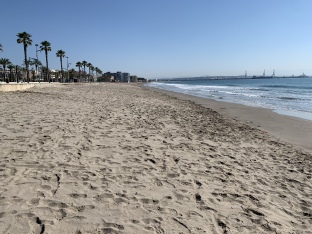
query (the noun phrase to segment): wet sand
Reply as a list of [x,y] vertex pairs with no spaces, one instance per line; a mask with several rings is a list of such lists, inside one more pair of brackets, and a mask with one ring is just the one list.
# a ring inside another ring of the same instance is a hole
[[191,101],[150,90],[139,85],[117,84],[85,84],[81,85],[61,85],[54,87],[36,87],[26,91],[0,93],[0,137],[1,141],[0,174],[0,233],[278,233],[311,233],[312,219],[312,189],[311,154],[308,149],[293,142],[277,138],[264,129],[266,121],[258,128],[259,123],[254,121],[249,125],[242,120],[235,119],[229,114],[230,108],[224,109],[217,101],[214,107],[206,108]]
[[309,151],[312,152],[312,121],[300,118],[276,113],[269,109],[254,107],[233,103],[231,103],[202,98],[170,91],[147,87],[149,89],[159,92],[184,100],[188,100],[200,105],[214,110],[221,114],[237,120],[243,123],[245,123],[253,127],[258,128],[282,140]]

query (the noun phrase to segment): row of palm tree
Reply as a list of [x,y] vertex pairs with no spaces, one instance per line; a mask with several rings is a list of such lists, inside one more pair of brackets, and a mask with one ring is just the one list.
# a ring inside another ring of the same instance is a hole
[[0,63],[3,67],[4,72],[5,71],[8,65],[9,66],[11,64],[10,60],[6,58],[2,58],[0,59]]
[[[9,59],[5,58],[1,58],[0,61],[0,65],[2,65],[3,69],[3,71],[7,71],[6,70],[7,67],[9,70],[9,75],[7,78],[4,74],[4,78],[6,82],[14,81],[18,81],[20,78],[20,72],[23,71],[23,68],[17,65],[13,65]],[[15,70],[15,76],[13,76],[13,70]],[[5,74],[5,72],[3,73]]]
[[[17,38],[17,43],[22,44],[23,44],[24,52],[24,58],[26,69],[26,79],[28,83],[29,81],[29,62],[27,54],[27,47],[32,45],[32,41],[31,36],[29,33],[25,32],[22,32],[17,34],[18,40]],[[51,51],[51,46],[50,42],[46,41],[42,41],[40,46],[40,50],[45,52],[46,64],[46,77],[48,81],[49,83],[50,81],[49,73],[48,60],[48,52]]]
[[[24,52],[24,62],[26,70],[26,79],[28,83],[30,81],[29,70],[29,66],[35,65],[37,71],[38,66],[42,65],[38,59],[28,59],[27,52],[28,46],[32,46],[32,41],[31,36],[28,32],[22,32],[17,34],[18,40],[17,38],[17,43],[22,44]],[[96,71],[96,75],[103,73],[99,68],[95,67],[90,63],[86,61],[85,61],[75,63],[79,70],[79,81],[81,81],[81,68],[84,67],[84,81],[87,82],[93,81],[90,78],[94,71]],[[46,41],[42,41],[40,45],[40,51],[45,51],[45,56],[46,64],[45,73],[46,81],[51,82],[48,61],[48,53],[52,50],[50,42]],[[60,58],[61,72],[61,82],[64,82],[63,61],[64,56],[65,58],[65,51],[61,50],[56,51],[56,56]],[[12,66],[14,70],[14,66],[7,58],[0,59],[0,63],[2,66],[5,73],[6,68],[11,69],[7,66]],[[88,80],[86,74],[86,67],[90,68],[89,69]],[[0,53],[4,49],[0,43]],[[18,66],[15,66],[16,70]],[[73,71],[70,72],[73,74]],[[36,46],[37,48],[37,43]],[[68,66],[67,69],[68,71]],[[68,72],[69,75],[69,71]]]
[[[84,80],[85,82],[89,82],[94,81],[89,78],[92,77],[93,77],[93,73],[95,70],[96,74],[96,77],[98,74],[102,74],[102,72],[98,67],[94,67],[91,63],[88,63],[88,62],[84,60],[85,61],[80,62],[80,61],[76,63],[76,67],[78,67],[79,71],[79,80],[81,77],[81,69],[83,66],[84,76]],[[88,77],[87,75],[86,72],[86,66],[89,70]],[[91,77],[91,73],[92,71],[92,75]],[[87,81],[87,76],[88,78],[88,80]]]

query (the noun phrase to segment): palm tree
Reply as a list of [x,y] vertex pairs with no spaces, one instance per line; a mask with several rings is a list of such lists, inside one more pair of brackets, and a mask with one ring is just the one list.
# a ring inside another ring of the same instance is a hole
[[[6,67],[11,64],[10,60],[6,58],[1,58],[0,61],[1,66],[2,64],[3,70],[3,76],[5,80],[6,74]],[[9,83],[9,79],[8,78],[6,82]]]
[[81,76],[81,71],[82,63],[78,61],[76,64],[76,68],[77,66],[79,70],[79,77],[78,81],[80,82]]
[[96,67],[94,68],[96,75],[95,73],[96,81],[99,73],[99,71],[98,73],[99,69],[100,68]]
[[76,73],[75,69],[72,69],[68,71],[69,73],[69,80],[71,80],[72,78],[73,82],[74,82],[76,74]]
[[91,69],[92,69],[92,81],[94,82],[95,81],[94,76],[95,67],[93,65]]
[[61,50],[58,50],[56,54],[56,56],[60,58],[61,68],[61,78],[62,82],[64,82],[63,71],[62,58],[65,57],[65,51]]
[[13,81],[12,76],[12,72],[15,67],[15,65],[11,64],[8,65],[9,72],[10,70],[9,81]]
[[15,80],[18,84],[20,77],[21,67],[17,65],[15,67],[15,76],[16,80]]
[[101,76],[103,73],[101,69],[99,69],[98,72]]
[[29,68],[31,68],[31,66],[35,65],[35,60],[33,58],[29,58],[28,61]]
[[41,44],[40,49],[41,51],[45,51],[46,63],[46,76],[49,83],[50,83],[49,74],[48,59],[48,51],[51,51],[51,46],[50,42],[46,41],[42,41]]
[[85,70],[88,63],[88,62],[84,60],[83,62],[82,60],[82,65],[84,68],[84,73],[85,83],[86,81],[86,71]]
[[90,82],[90,72],[92,65],[93,64],[89,63],[85,66],[87,66],[89,70],[88,78],[88,82]]
[[28,45],[32,45],[32,42],[31,35],[26,32],[21,32],[23,33],[19,33],[17,34],[18,40],[17,38],[17,43],[22,43],[24,47],[24,58],[26,67],[27,77],[27,82],[29,82],[29,72],[27,56],[27,49]]
[[96,73],[96,77],[97,77],[100,69],[97,67],[94,68]]
[[91,77],[91,82],[95,81],[94,80],[93,77],[94,67],[92,64],[89,69],[91,70],[91,75],[90,79]]
[[32,77],[32,81],[35,81],[36,70],[35,72],[34,68],[31,69]]
[[39,74],[38,67],[42,65],[41,61],[39,61],[39,60],[35,58],[34,60],[33,58],[33,63],[35,66],[36,76],[38,79],[38,72]]
[[99,74],[100,76],[102,73],[102,71],[97,67],[95,67],[96,75],[97,78]]

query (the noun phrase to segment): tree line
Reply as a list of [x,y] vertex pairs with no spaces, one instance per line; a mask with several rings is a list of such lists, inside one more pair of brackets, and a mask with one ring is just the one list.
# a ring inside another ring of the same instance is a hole
[[[32,70],[32,77],[33,81],[41,81],[50,82],[52,81],[48,63],[48,55],[52,50],[51,43],[45,40],[41,42],[38,50],[37,51],[38,44],[35,44],[36,48],[36,58],[29,58],[27,55],[27,51],[28,47],[32,45],[32,37],[29,33],[25,32],[17,33],[17,43],[23,45],[24,59],[24,64],[25,68],[12,64],[8,58],[0,58],[0,65],[2,65],[5,82],[9,83],[10,81],[14,81],[19,82],[20,77],[17,75],[24,69],[26,73],[26,82],[30,82],[29,66],[35,66],[36,71]],[[63,64],[63,59],[66,53],[64,50],[57,50],[56,55],[60,60],[61,70],[54,75],[61,76],[57,81],[62,82],[69,82],[70,78],[74,81],[76,77],[76,82],[90,82],[94,81],[93,76],[94,72],[96,72],[96,76],[103,73],[98,67],[95,67],[90,63],[84,60],[81,62],[79,61],[75,64],[78,69],[78,74],[74,69],[68,70],[69,65],[67,60],[67,79],[64,75]],[[46,66],[44,68],[39,60],[37,55],[38,51],[42,51],[45,53],[45,62]],[[38,69],[41,65],[41,76],[43,73],[43,77],[38,78]],[[10,76],[6,77],[6,69],[9,69],[9,75]],[[3,47],[0,43],[0,52],[3,52]],[[86,68],[88,68],[88,75],[86,72]],[[34,79],[37,75],[37,80]],[[14,78],[13,77],[13,73],[15,73]],[[81,75],[83,70],[83,76]]]

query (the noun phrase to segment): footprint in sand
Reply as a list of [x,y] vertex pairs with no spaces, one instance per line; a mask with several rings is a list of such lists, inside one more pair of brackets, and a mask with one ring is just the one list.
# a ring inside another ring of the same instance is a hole
[[116,223],[112,223],[106,222],[103,219],[103,226],[105,226],[101,229],[107,231],[103,233],[121,233],[119,232],[125,229],[124,226]]
[[4,212],[0,212],[0,219],[4,217],[5,217],[6,213]]
[[26,202],[30,205],[38,205],[40,200],[40,198],[34,198],[29,201]]
[[69,196],[75,199],[84,198],[88,197],[87,196],[87,194],[83,194],[71,193],[73,194],[69,194]]
[[96,201],[102,203],[102,202],[109,203],[115,203],[115,199],[113,194],[111,193],[105,193],[98,195],[95,197],[94,198]]
[[75,207],[76,209],[79,213],[82,212],[89,210],[95,209],[95,206],[93,205],[85,205],[81,206],[77,206]]
[[43,185],[40,187],[44,190],[51,190],[51,186],[47,185]]

